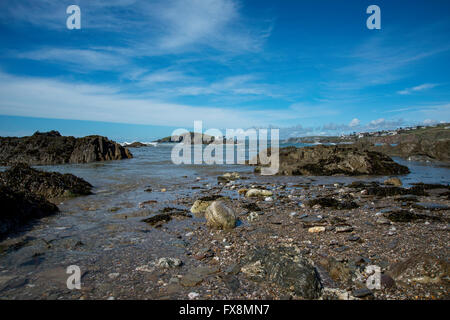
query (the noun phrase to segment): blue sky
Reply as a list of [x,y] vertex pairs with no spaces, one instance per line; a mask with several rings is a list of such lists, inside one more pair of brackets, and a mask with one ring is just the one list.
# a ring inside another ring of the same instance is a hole
[[[39,130],[56,129],[67,135],[103,134],[118,140],[147,140],[171,134],[174,128],[192,128],[194,120],[202,120],[205,128],[220,128],[279,127],[283,137],[384,129],[413,124],[450,121],[450,0],[415,1],[407,0],[347,0],[249,1],[229,0],[110,0],[106,1],[60,0],[5,0],[0,3],[0,135],[27,135]],[[66,25],[66,7],[75,3],[81,7],[81,30],[67,30]],[[373,3],[381,8],[381,30],[368,30],[366,8]]]

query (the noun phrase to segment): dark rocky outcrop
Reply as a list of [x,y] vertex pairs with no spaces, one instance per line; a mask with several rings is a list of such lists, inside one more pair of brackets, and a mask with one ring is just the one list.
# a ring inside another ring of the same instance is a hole
[[59,132],[53,131],[43,133],[37,132],[31,136],[25,137],[0,137],[0,165],[12,165],[18,163],[26,163],[30,165],[48,165],[74,163],[85,163],[99,161],[118,160],[132,158],[132,154],[125,148],[105,137],[99,136],[89,136],[80,138],[61,136]]
[[0,205],[1,209],[0,218],[0,239],[3,239],[5,236],[33,220],[57,213],[59,210],[57,206],[51,203],[44,198],[28,192],[17,192],[4,185],[0,185]]
[[25,164],[18,164],[13,166],[5,172],[0,173],[0,183],[6,186],[10,189],[15,192],[31,193],[49,199],[61,197],[70,197],[91,194],[92,185],[84,180],[71,174],[62,174],[55,172],[49,172],[39,171],[32,168]]
[[[321,145],[317,146],[300,148],[293,147],[281,148],[279,158],[280,162],[279,175],[312,175],[316,176],[345,175],[396,175],[407,174],[410,172],[408,168],[393,161],[390,157],[378,152],[364,150],[349,146],[328,146]],[[258,166],[255,171],[261,171]]]

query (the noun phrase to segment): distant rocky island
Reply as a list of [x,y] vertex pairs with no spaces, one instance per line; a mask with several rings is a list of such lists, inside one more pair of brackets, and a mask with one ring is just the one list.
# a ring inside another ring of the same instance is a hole
[[197,144],[200,140],[202,144],[212,144],[214,143],[233,144],[237,142],[233,139],[231,140],[227,140],[226,137],[216,137],[201,133],[194,132],[190,132],[177,136],[170,136],[159,139],[153,142],[160,143],[179,143],[188,140],[187,137],[190,136],[190,144]]
[[127,143],[123,145],[124,147],[129,148],[137,148],[148,147],[149,145],[144,143],[138,142],[134,142],[130,143]]
[[77,138],[70,136],[63,136],[57,131],[52,131],[48,132],[36,132],[32,136],[22,137],[0,137],[0,165],[11,165],[19,163],[25,163],[31,165],[49,165],[75,163],[86,163],[98,161],[102,161],[128,159],[133,157],[130,151],[117,143],[105,137],[94,135],[81,138]]

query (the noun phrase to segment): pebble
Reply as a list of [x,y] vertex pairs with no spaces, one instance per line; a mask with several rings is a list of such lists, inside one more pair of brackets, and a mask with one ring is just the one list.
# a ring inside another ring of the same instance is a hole
[[319,227],[312,227],[308,229],[308,232],[311,233],[318,233],[323,232],[327,229],[326,228],[321,226]]
[[349,247],[347,246],[343,246],[336,248],[335,251],[338,252],[343,252],[349,249]]
[[252,212],[248,215],[247,219],[248,221],[252,221],[257,220],[259,216],[258,213],[254,212]]
[[347,239],[350,241],[359,241],[360,239],[360,237],[355,235],[353,236],[351,236]]
[[388,225],[392,223],[387,219],[382,217],[381,217],[377,219],[376,222],[377,224]]
[[335,229],[336,232],[341,233],[345,232],[349,232],[353,231],[353,227],[349,226],[337,226]]
[[367,288],[360,288],[362,289],[357,289],[352,291],[352,295],[355,297],[360,298],[366,297],[373,294],[372,291]]
[[190,292],[188,295],[188,298],[192,300],[200,296],[198,293],[194,292]]
[[386,274],[382,274],[380,280],[382,288],[391,288],[395,286],[395,282],[390,276]]
[[180,259],[176,258],[167,258],[163,257],[165,258],[161,258],[154,264],[157,266],[163,268],[168,268],[177,267],[182,265],[182,261]]

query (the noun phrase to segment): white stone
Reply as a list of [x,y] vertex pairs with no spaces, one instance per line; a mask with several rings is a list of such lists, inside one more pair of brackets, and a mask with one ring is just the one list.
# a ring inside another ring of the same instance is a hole
[[192,300],[200,296],[198,293],[194,292],[190,292],[188,295],[188,298]]

